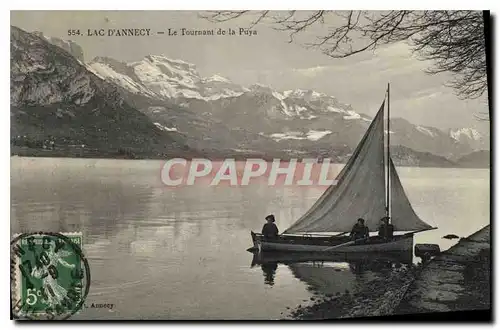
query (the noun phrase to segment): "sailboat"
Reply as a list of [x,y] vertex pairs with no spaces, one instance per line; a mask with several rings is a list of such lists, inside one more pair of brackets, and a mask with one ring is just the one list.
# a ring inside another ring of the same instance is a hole
[[[307,212],[280,235],[271,239],[257,233],[251,232],[254,249],[261,251],[324,252],[398,252],[412,250],[414,234],[424,231],[436,229],[422,220],[415,212],[403,188],[390,154],[390,85],[388,84],[384,99],[375,117],[347,163],[336,178],[336,184],[330,186]],[[376,232],[382,217],[387,217],[397,233],[389,240],[376,239],[373,234],[368,239],[352,240],[348,235],[358,218],[362,218],[371,233]],[[384,117],[387,107],[387,126],[384,131]]]

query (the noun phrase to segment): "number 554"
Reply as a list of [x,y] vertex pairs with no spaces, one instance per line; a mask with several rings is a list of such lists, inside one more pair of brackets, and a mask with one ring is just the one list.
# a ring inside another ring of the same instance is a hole
[[68,32],[68,36],[71,36],[80,35],[80,31],[79,29],[75,30],[73,29],[69,29]]

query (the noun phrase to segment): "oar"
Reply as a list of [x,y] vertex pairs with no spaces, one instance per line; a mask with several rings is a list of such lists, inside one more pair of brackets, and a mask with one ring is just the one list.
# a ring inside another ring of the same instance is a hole
[[364,238],[360,239],[359,239],[352,241],[351,241],[338,245],[331,247],[325,248],[327,249],[322,250],[323,252],[325,251],[329,251],[334,250],[338,248],[352,245],[358,242],[361,242],[367,240]]
[[342,236],[350,232],[343,232],[332,236],[330,237],[335,237]]
[[430,228],[422,229],[411,232],[404,234],[402,235],[404,236],[408,236],[413,235],[417,233],[425,231],[438,229],[438,227],[434,227]]

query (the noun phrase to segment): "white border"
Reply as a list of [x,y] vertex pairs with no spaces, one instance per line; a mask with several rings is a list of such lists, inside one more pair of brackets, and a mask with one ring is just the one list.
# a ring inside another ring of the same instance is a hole
[[379,1],[361,0],[339,1],[324,1],[312,0],[304,1],[292,0],[288,1],[282,0],[267,1],[263,0],[257,0],[245,2],[241,1],[224,1],[219,0],[205,1],[181,1],[177,2],[157,1],[119,1],[115,0],[103,2],[98,0],[76,1],[67,2],[50,0],[44,1],[27,0],[13,3],[10,9],[15,10],[100,10],[218,10],[222,9],[229,10],[241,10],[246,9],[259,10],[263,9],[278,10],[287,10],[291,9],[302,10],[327,9],[343,10],[350,9],[376,10],[399,9],[406,9],[421,10],[425,9],[440,10],[450,9],[473,10],[493,9],[495,1],[489,0],[477,0],[473,1],[467,0],[441,1],[430,0],[410,1]]

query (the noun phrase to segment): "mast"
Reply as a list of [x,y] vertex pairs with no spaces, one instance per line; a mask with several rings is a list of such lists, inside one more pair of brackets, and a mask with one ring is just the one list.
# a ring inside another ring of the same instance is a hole
[[389,221],[392,222],[392,219],[390,219],[391,212],[391,199],[390,192],[391,188],[390,181],[390,167],[389,165],[391,160],[390,155],[390,83],[388,83],[387,88],[387,174],[386,187],[387,185],[386,194],[386,198],[387,202],[386,207],[386,216],[389,217]]

